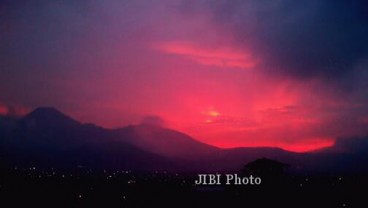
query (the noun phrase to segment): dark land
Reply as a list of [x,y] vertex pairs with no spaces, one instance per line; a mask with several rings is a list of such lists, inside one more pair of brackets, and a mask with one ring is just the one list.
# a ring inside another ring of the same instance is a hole
[[[1,207],[157,207],[221,207],[223,203],[228,207],[262,207],[266,206],[301,207],[365,207],[366,203],[365,194],[368,183],[367,164],[367,154],[368,146],[365,138],[353,138],[342,140],[333,147],[310,153],[294,153],[275,148],[248,148],[222,149],[202,143],[180,132],[156,126],[144,125],[130,126],[118,129],[107,129],[90,124],[82,124],[52,108],[40,108],[21,118],[0,117],[0,169],[0,189]],[[262,178],[262,185],[234,185],[196,186],[194,181],[199,173],[237,173],[245,176],[251,174]]]

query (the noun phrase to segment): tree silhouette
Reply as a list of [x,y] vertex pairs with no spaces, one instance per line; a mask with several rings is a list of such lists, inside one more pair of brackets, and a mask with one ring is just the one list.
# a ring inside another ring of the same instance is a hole
[[245,165],[241,172],[248,175],[251,174],[257,176],[272,178],[284,176],[286,170],[289,166],[290,165],[279,162],[278,161],[266,158],[262,158],[251,162]]

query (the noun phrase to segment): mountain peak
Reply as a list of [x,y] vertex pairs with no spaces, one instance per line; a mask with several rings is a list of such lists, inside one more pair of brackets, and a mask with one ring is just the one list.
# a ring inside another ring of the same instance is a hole
[[73,125],[80,124],[79,122],[68,116],[64,114],[55,108],[51,107],[38,107],[30,113],[24,117],[27,120],[32,120],[40,122],[47,124],[47,123],[52,124],[52,123],[63,124]]
[[30,114],[37,114],[41,113],[42,114],[48,113],[59,114],[63,114],[60,111],[53,107],[37,107],[37,108],[33,110]]
[[25,116],[28,118],[33,118],[35,119],[40,118],[51,117],[55,118],[66,117],[68,117],[61,112],[55,108],[51,107],[39,107],[35,109],[27,115]]

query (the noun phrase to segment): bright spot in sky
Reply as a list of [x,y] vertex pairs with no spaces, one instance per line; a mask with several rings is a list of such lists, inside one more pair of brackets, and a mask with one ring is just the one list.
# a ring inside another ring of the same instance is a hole
[[211,110],[208,112],[208,116],[209,115],[213,117],[218,117],[220,115],[217,111],[213,110]]
[[206,118],[205,117],[204,123],[205,123],[209,124],[214,122],[216,118],[218,118],[220,115],[220,113],[212,108],[210,108],[210,109],[203,112],[203,114]]

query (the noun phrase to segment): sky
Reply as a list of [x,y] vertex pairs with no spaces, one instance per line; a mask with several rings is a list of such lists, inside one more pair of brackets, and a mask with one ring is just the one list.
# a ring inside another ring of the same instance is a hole
[[353,136],[367,135],[368,115],[368,21],[368,4],[362,0],[349,1],[337,0],[304,0],[300,1],[284,0],[233,0],[162,0],[110,1],[94,0],[86,1],[64,0],[47,1],[5,0],[0,2],[0,115],[23,115],[40,106],[52,106],[85,123],[93,123],[108,128],[122,127],[130,124],[151,123],[175,129],[188,134],[203,142],[225,148],[249,146],[254,147],[262,146],[277,147],[292,151],[303,152],[330,146],[337,141]]

